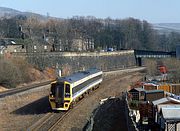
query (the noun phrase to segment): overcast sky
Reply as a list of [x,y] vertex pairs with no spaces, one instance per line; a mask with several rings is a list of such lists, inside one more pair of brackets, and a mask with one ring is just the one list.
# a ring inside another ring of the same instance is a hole
[[3,7],[7,7],[15,9],[22,11],[28,11],[37,13],[45,15],[47,14],[47,12],[52,16],[63,18],[70,18],[73,16],[94,16],[98,18],[105,18],[110,17],[116,19],[116,18],[121,19],[132,17],[137,18],[142,20],[146,20],[151,23],[180,23],[180,0],[0,0],[0,6]]

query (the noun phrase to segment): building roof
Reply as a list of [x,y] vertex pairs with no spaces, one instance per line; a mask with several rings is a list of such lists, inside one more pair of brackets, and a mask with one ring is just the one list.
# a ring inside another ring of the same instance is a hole
[[145,90],[145,93],[148,94],[152,93],[156,93],[165,92],[163,90]]
[[6,45],[9,46],[22,46],[24,44],[8,44],[10,45]]
[[180,121],[180,114],[179,116],[180,112],[180,108],[178,107],[173,107],[169,105],[170,106],[164,107],[162,109],[162,113],[163,117],[166,121],[170,120],[168,121]]
[[144,86],[158,86],[157,83],[153,82],[146,82],[145,81]]
[[0,40],[0,44],[1,46],[5,46],[11,44],[13,41],[14,43],[14,40],[10,38],[1,38]]
[[1,40],[0,41],[0,46],[5,46],[5,42]]
[[158,112],[160,112],[162,108],[180,108],[180,104],[159,104],[161,105],[157,105]]
[[157,105],[165,103],[171,101],[177,103],[179,103],[180,105],[180,100],[176,100],[176,99],[169,97],[165,97],[167,98],[163,98],[153,101],[153,103],[152,101],[153,105]]
[[177,84],[174,83],[170,85],[173,86],[180,86],[180,83],[175,83]]
[[139,92],[146,91],[142,88],[134,88],[128,91],[130,92],[134,92],[135,91]]

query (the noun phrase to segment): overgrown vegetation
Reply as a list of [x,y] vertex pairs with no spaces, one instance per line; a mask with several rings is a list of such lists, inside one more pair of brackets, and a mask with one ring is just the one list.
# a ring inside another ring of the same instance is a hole
[[28,72],[28,69],[30,66],[26,61],[22,60],[12,59],[8,59],[0,58],[0,75],[1,73],[0,78],[0,85],[8,88],[13,88],[17,86],[17,85],[21,83],[28,82],[31,80]]
[[137,110],[139,106],[139,101],[135,100],[133,100],[129,102],[129,105],[131,109],[133,109]]
[[159,73],[158,70],[157,65],[157,61],[152,59],[146,59],[145,62],[146,63],[144,63],[147,68],[146,67],[147,73],[147,75],[154,76],[155,76]]
[[169,81],[175,83],[179,83],[180,81],[180,60],[173,58],[166,59],[168,58],[164,59],[155,60],[151,59],[146,59],[145,61],[145,65],[147,68],[147,75],[153,76],[152,77],[160,74],[159,69],[158,71],[158,66],[166,66],[167,68],[168,77]]
[[169,79],[174,83],[180,83],[180,60],[173,58],[175,59],[170,58],[172,59],[167,59],[163,61],[163,64],[167,66],[168,71],[170,75],[169,74]]

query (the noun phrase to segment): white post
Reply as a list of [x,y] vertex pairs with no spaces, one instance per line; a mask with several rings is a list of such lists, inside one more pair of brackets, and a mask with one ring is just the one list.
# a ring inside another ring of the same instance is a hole
[[61,77],[62,73],[60,68],[59,70],[59,74],[58,72],[59,77]]

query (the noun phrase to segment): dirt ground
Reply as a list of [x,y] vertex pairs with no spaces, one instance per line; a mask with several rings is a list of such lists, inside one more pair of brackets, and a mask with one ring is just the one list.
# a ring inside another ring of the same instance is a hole
[[3,131],[22,130],[24,130],[40,118],[45,114],[50,111],[49,105],[47,96],[49,92],[49,86],[45,86],[41,89],[37,91],[35,90],[30,90],[29,92],[18,94],[14,96],[10,96],[3,98],[0,99],[0,130]]
[[[44,87],[40,90],[36,91],[30,91],[27,93],[22,94],[14,96],[11,96],[0,99],[0,111],[1,109],[0,116],[1,116],[0,123],[0,130],[3,131],[21,130],[25,130],[31,125],[43,116],[48,112],[50,112],[50,108],[47,95],[48,95],[49,91],[48,87],[51,85],[47,85],[49,86]],[[129,85],[138,80],[142,78],[140,73],[132,73],[134,74],[127,75],[123,77],[122,75],[116,75],[106,76],[106,78],[104,78],[103,82],[98,90],[94,91],[93,94],[88,96],[82,103],[77,105],[73,110],[70,115],[65,118],[62,123],[59,123],[59,124],[55,130],[67,131],[72,130],[82,130],[84,126],[87,122],[89,119],[91,115],[93,110],[98,106],[100,99],[103,99],[112,96],[118,96],[122,93],[120,92],[126,91]]]

